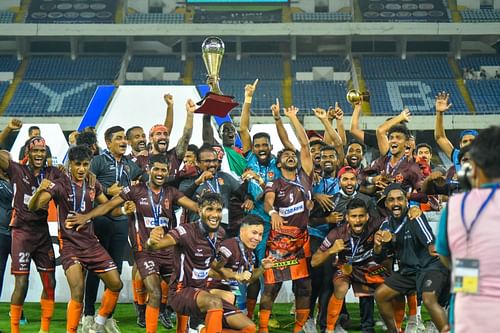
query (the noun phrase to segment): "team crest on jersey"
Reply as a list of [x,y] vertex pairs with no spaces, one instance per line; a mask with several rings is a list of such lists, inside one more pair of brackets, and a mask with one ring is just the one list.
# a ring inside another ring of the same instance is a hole
[[166,210],[169,210],[170,208],[170,201],[167,197],[164,201],[164,206]]
[[404,179],[403,175],[400,173],[396,175],[395,178],[395,182],[400,183],[402,183]]
[[143,198],[145,197],[141,198],[140,197],[139,205],[149,205],[149,203],[148,198]]
[[218,178],[217,180],[220,186],[221,184],[221,186],[224,185],[224,179],[222,178]]
[[126,194],[130,192],[130,187],[128,186],[124,187],[122,190],[123,194]]
[[91,201],[93,202],[95,199],[95,190],[94,188],[90,188],[89,191],[89,196]]
[[226,247],[225,246],[221,246],[220,248],[220,252],[226,256],[228,258],[232,256],[232,252]]
[[268,179],[273,180],[275,175],[276,174],[272,171],[268,171],[267,175]]

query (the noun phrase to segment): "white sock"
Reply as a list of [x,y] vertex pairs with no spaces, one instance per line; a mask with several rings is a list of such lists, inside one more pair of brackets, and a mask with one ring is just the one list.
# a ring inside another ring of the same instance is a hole
[[107,318],[102,316],[98,314],[99,315],[96,315],[95,319],[94,319],[97,324],[100,325],[104,325],[106,321]]
[[421,317],[421,306],[417,306],[417,316],[420,317]]

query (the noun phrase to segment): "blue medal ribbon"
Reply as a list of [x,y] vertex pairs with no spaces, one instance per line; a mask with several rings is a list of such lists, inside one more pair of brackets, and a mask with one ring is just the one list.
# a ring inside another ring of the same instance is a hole
[[118,162],[110,152],[106,150],[105,152],[104,150],[104,155],[110,159],[115,165],[115,182],[120,182],[124,169],[124,164],[123,166],[122,162]]
[[468,227],[466,222],[465,215],[465,210],[466,200],[470,193],[471,192],[466,192],[462,200],[461,207],[461,221],[465,229],[466,233],[466,239],[468,243],[470,236],[470,234],[479,217],[493,197],[496,191],[500,185],[496,184],[486,199],[482,204],[479,209],[476,215],[473,219]]
[[163,188],[161,189],[158,202],[159,203],[155,204],[153,194],[153,193],[148,185],[147,187],[148,191],[148,195],[151,207],[153,214],[154,222],[155,226],[160,226],[160,217],[162,209],[161,206],[163,199]]
[[71,183],[73,199],[73,211],[77,213],[79,212],[83,212],[85,207],[85,203],[86,187],[85,179],[82,184],[82,194],[79,207],[76,206],[77,196],[75,183],[72,181]]

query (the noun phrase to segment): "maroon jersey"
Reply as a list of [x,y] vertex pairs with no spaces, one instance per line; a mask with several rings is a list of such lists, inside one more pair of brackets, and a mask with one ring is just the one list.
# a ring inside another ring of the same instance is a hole
[[[120,194],[121,198],[127,201],[133,201],[136,206],[136,211],[133,216],[129,220],[129,237],[133,251],[143,251],[152,229],[158,226],[162,226],[166,234],[176,223],[176,219],[173,207],[184,194],[173,187],[164,185],[159,193],[155,193],[149,189],[146,183],[139,183],[133,186],[124,188]],[[155,219],[155,210],[157,216]]]
[[255,264],[255,256],[252,250],[246,248],[238,237],[226,239],[222,242],[220,247],[219,252],[218,260],[224,263],[224,267],[231,268],[234,272],[252,271]]
[[[182,159],[179,159],[177,156],[176,148],[172,148],[172,149],[163,154],[168,162],[169,166],[169,176],[177,176],[180,170],[179,170],[182,163]],[[152,155],[150,152],[150,156]]]
[[199,222],[184,224],[168,232],[176,241],[174,260],[174,273],[170,282],[171,288],[180,289],[188,287],[197,288],[202,288],[206,287],[208,280],[208,274],[211,264],[216,257],[225,234],[224,229],[219,227],[215,238],[211,240],[202,225],[200,220]]
[[307,207],[307,201],[311,199],[313,177],[306,174],[301,167],[295,181],[291,181],[287,180],[282,177],[266,184],[265,193],[272,192],[276,193],[276,197],[274,203],[274,207],[282,218],[287,222],[286,226],[292,227],[290,226],[296,227],[303,231],[307,229],[309,217],[309,210]]
[[65,222],[67,217],[70,212],[75,212],[84,214],[92,210],[94,204],[95,198],[103,193],[101,184],[96,179],[95,184],[90,184],[86,181],[81,184],[74,183],[69,177],[65,176],[65,179],[62,179],[55,183],[55,186],[47,190],[51,195],[58,207],[59,233],[59,238],[61,246],[70,246],[82,249],[87,249],[91,246],[95,245],[97,238],[94,233],[93,224],[88,222],[78,231],[74,228],[69,229],[65,227]]
[[139,166],[143,172],[147,173],[149,168],[149,157],[147,156],[140,155],[138,156],[134,156],[131,154],[124,156]]
[[393,166],[390,165],[390,156],[383,156],[374,161],[370,167],[366,168],[361,172],[360,176],[363,180],[369,175],[380,174],[384,174],[392,181],[400,183],[405,191],[409,192],[420,189],[423,178],[419,165],[412,160],[408,160],[405,156]]
[[13,199],[13,218],[10,225],[13,227],[48,230],[47,220],[48,214],[47,210],[43,209],[33,212],[29,211],[28,207],[29,201],[43,179],[46,178],[54,182],[65,176],[64,174],[55,167],[46,167],[42,169],[38,177],[34,176],[29,166],[20,164],[9,160],[9,165],[6,171],[13,185],[14,198]]

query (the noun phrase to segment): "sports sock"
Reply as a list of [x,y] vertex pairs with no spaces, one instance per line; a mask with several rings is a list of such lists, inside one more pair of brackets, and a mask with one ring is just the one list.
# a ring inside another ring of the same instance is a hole
[[222,332],[223,309],[211,309],[207,311],[205,319],[206,333],[218,333]]
[[177,313],[177,314],[176,333],[186,333],[189,319],[189,316],[183,315]]
[[405,302],[403,297],[401,301],[396,298],[392,300],[392,301],[394,312],[394,316],[396,327],[399,331],[401,329],[403,320],[404,319],[405,309]]
[[137,278],[136,278],[132,281],[133,285],[134,295],[134,300],[136,299],[137,300],[137,304],[141,305],[146,303],[147,296],[147,292],[143,283],[142,279],[139,277]]
[[247,314],[248,318],[253,319],[253,317],[257,300],[255,299],[251,299],[247,298]]
[[119,292],[114,292],[107,288],[104,292],[101,303],[101,305],[98,311],[98,315],[107,319],[114,309],[118,300],[119,294]]
[[41,307],[41,330],[47,332],[49,331],[50,325],[54,310],[54,300],[52,299],[43,299],[43,297],[40,301]]
[[14,333],[19,333],[20,331],[19,324],[22,312],[23,306],[24,305],[15,305],[11,304],[10,307],[10,311],[11,319],[10,317],[11,327],[11,332]]
[[161,302],[163,304],[167,304],[168,296],[168,283],[164,280],[162,280],[161,283],[161,289],[162,293]]
[[296,309],[296,311],[294,333],[297,333],[303,330],[303,327],[307,320],[309,315],[310,310],[308,309]]
[[149,333],[155,333],[157,332],[158,324],[158,320],[160,309],[147,305],[146,310],[146,332]]
[[409,312],[409,316],[412,317],[412,316],[415,317],[417,313],[417,294],[407,295],[407,300]]
[[259,327],[259,333],[268,333],[268,325],[271,313],[271,310],[260,310]]
[[333,293],[329,301],[328,305],[327,314],[327,330],[333,331],[335,328],[336,323],[340,314],[344,300],[345,299],[337,299]]
[[67,323],[66,327],[68,333],[76,333],[77,331],[78,325],[80,318],[83,305],[83,304],[79,302],[72,299],[70,299],[70,300],[67,307]]

